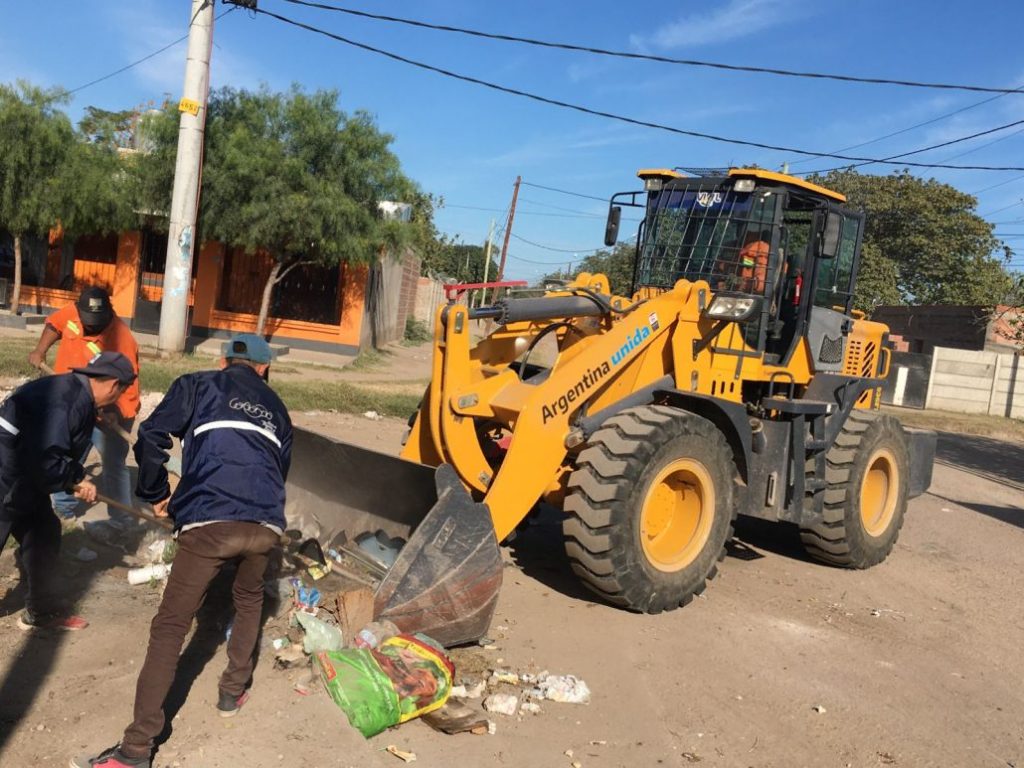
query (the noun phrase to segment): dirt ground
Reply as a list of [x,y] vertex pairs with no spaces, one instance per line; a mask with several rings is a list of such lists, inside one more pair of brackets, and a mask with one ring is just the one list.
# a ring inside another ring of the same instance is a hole
[[[557,524],[536,524],[505,550],[507,566],[490,648],[465,650],[456,657],[462,668],[571,673],[584,679],[594,693],[588,705],[544,703],[540,714],[509,718],[494,714],[496,735],[445,736],[416,721],[367,741],[354,731],[323,692],[301,697],[292,689],[296,672],[275,670],[265,644],[250,701],[238,717],[225,721],[215,715],[216,679],[224,665],[223,616],[209,617],[187,647],[172,699],[172,731],[154,763],[160,768],[395,766],[401,761],[383,751],[390,744],[416,753],[419,765],[594,766],[914,766],[1024,766],[1024,616],[1019,597],[1024,589],[1024,447],[994,439],[945,433],[930,493],[912,502],[898,546],[887,563],[866,572],[848,572],[811,563],[802,555],[795,532],[786,526],[743,525],[717,578],[702,598],[682,610],[658,616],[633,615],[595,602],[576,582],[564,561]],[[60,572],[92,626],[84,632],[56,637],[24,635],[14,625],[22,600],[9,550],[0,557],[0,766],[64,766],[72,755],[112,745],[130,718],[135,682],[159,595],[151,586],[128,586],[124,554],[74,533],[66,537]],[[323,413],[296,415],[296,421],[377,449],[397,452],[403,422]],[[83,543],[99,552],[99,560],[84,565],[73,557]]]

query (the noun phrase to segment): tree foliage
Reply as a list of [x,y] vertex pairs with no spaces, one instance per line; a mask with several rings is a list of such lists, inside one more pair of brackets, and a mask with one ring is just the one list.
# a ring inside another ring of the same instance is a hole
[[21,240],[27,234],[41,234],[47,232],[59,218],[56,197],[58,177],[65,158],[73,142],[73,131],[69,120],[57,107],[65,98],[60,90],[46,90],[19,81],[15,86],[0,84],[0,227],[9,231],[14,237],[14,282],[11,299],[12,311],[19,311],[21,274]]
[[866,226],[855,303],[858,308],[869,311],[882,304],[950,304],[991,306],[1003,301],[1010,290],[1012,281],[1005,268],[1007,249],[993,234],[993,226],[976,214],[976,198],[934,179],[920,179],[905,170],[885,176],[861,174],[853,170],[831,172],[808,180],[845,194],[850,206],[866,213]]
[[[429,256],[423,259],[423,268],[454,281],[471,283],[484,281],[485,263],[485,246],[445,240],[439,240],[438,245]],[[498,247],[492,247],[490,266],[487,270],[487,280],[492,281],[496,280]]]
[[560,271],[547,275],[544,279],[568,279],[582,272],[605,274],[609,279],[611,291],[616,295],[627,296],[631,295],[636,249],[635,243],[630,242],[621,242],[612,249],[600,249],[572,267],[572,274],[568,275]]

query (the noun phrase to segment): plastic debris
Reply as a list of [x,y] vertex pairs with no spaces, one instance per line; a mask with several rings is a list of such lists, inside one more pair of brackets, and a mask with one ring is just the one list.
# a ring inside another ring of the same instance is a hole
[[826,709],[824,706],[820,705],[815,705],[817,706],[812,707],[813,711],[814,711],[819,714],[823,714],[826,713]]
[[353,642],[354,647],[365,649],[373,649],[377,648],[387,640],[401,633],[399,629],[394,623],[386,620],[378,622],[372,622],[360,630],[357,634]]
[[518,685],[520,681],[520,676],[516,673],[505,670],[494,670],[490,677],[490,681],[492,684],[503,683],[514,685]]
[[497,727],[495,721],[488,721],[487,731],[489,735],[495,735],[497,731]]
[[171,565],[160,563],[129,570],[127,574],[128,582],[134,586],[148,583],[151,581],[159,581],[167,578],[171,570]]
[[535,702],[529,701],[525,701],[519,706],[519,711],[522,713],[538,714],[542,711],[540,705]]
[[307,654],[311,654],[326,651],[334,651],[340,649],[343,645],[343,639],[341,631],[338,627],[327,624],[310,614],[303,612],[298,612],[295,617],[305,632],[303,648]]
[[293,602],[296,608],[301,611],[315,615],[321,600],[321,594],[317,588],[313,587],[306,587],[302,581],[298,579],[291,579],[290,583],[293,589]]
[[394,756],[397,757],[407,763],[414,762],[418,759],[414,752],[401,750],[401,749],[394,745],[387,746],[385,751]]
[[533,698],[550,700],[555,702],[584,704],[589,703],[591,694],[590,689],[584,681],[572,675],[548,675],[536,681],[537,685],[530,693]]
[[363,416],[368,419],[376,421],[382,420],[383,416],[374,410],[370,410],[363,413]]
[[282,650],[290,645],[290,641],[287,637],[275,638],[272,643],[272,647],[277,651]]
[[388,536],[383,530],[379,530],[374,533],[363,533],[355,538],[355,542],[359,549],[377,563],[386,569],[390,569],[394,564],[400,551],[406,542],[402,539],[397,537],[393,538]]
[[577,761],[572,761],[570,765],[571,767],[572,768],[582,768],[582,764],[580,761],[576,760]]
[[91,562],[97,559],[97,553],[94,551],[86,547],[82,547],[75,555],[76,559],[82,562]]
[[518,705],[518,697],[510,694],[504,694],[499,693],[491,695],[484,699],[483,706],[486,711],[509,716],[515,716]]

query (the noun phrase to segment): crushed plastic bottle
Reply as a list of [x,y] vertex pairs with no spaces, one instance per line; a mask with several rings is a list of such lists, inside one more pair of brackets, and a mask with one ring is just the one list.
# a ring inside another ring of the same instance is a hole
[[353,644],[356,648],[369,649],[373,649],[379,647],[381,643],[400,633],[399,628],[390,621],[384,620],[377,622],[372,622],[359,631],[354,639]]

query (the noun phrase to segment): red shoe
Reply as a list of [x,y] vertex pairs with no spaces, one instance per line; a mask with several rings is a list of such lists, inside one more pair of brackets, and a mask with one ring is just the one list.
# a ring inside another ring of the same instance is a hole
[[69,764],[69,768],[151,768],[151,760],[147,758],[133,759],[128,758],[121,753],[118,745],[104,751],[95,757],[84,757],[72,759]]
[[20,630],[27,631],[38,629],[44,629],[70,631],[78,631],[87,628],[90,624],[84,618],[74,615],[59,615],[55,614],[39,616],[33,616],[26,611],[18,616],[17,623]]

